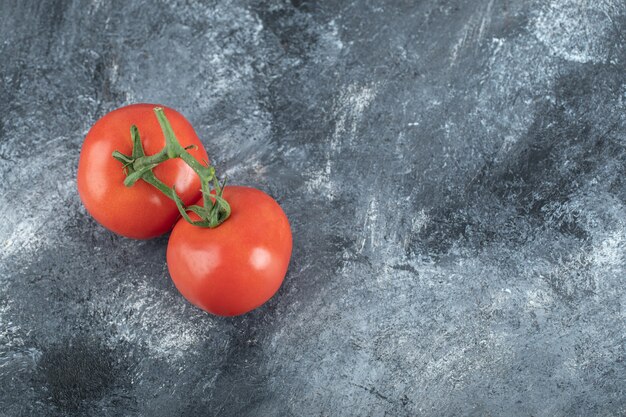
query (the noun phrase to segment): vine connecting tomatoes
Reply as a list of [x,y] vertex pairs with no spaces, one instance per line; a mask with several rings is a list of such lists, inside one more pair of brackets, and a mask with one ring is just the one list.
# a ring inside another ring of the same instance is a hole
[[80,196],[89,213],[106,228],[124,236],[143,239],[157,236],[166,232],[175,224],[168,242],[167,261],[170,274],[178,290],[194,305],[216,315],[229,316],[243,314],[262,305],[276,293],[286,274],[292,250],[292,237],[288,219],[276,201],[261,191],[250,187],[232,186],[225,187],[217,178],[202,144],[187,120],[174,110],[147,104],[138,104],[115,110],[98,121],[87,134],[81,153],[78,171],[78,188]]

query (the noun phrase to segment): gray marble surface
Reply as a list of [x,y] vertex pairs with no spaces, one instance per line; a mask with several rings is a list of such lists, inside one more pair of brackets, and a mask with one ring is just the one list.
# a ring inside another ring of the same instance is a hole
[[[626,416],[626,4],[623,0],[329,1],[37,1],[3,0],[0,9],[0,416]],[[141,242],[117,237],[94,222],[81,206],[76,189],[76,167],[83,136],[96,119],[118,106],[137,102],[158,102],[178,109],[191,120],[217,167],[235,183],[259,187],[278,199],[292,222],[295,252],[284,285],[269,303],[251,314],[231,319],[212,317],[190,306],[175,290],[164,265],[167,237]]]

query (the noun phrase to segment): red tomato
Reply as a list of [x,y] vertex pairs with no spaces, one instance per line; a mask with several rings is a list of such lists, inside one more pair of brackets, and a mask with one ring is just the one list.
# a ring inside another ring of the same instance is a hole
[[[182,219],[176,224],[170,236],[167,252],[167,261],[170,274],[176,286],[185,298],[198,307],[216,315],[227,316],[239,315],[259,307],[273,296],[280,286],[286,273],[292,250],[292,237],[288,219],[276,201],[261,191],[253,188],[237,186],[226,186],[223,195],[232,208],[231,216],[223,223],[214,229],[195,227]],[[189,213],[194,220],[199,219],[195,214]]]
[[[97,121],[88,133],[82,147],[78,168],[78,189],[81,199],[87,210],[98,222],[111,231],[130,238],[146,239],[158,236],[170,230],[179,216],[176,204],[151,185],[140,180],[130,187],[126,187],[123,183],[125,177],[122,164],[111,156],[115,150],[130,156],[132,152],[130,128],[133,124],[137,125],[146,156],[156,154],[165,146],[165,139],[157,119],[153,111],[154,107],[162,107],[182,147],[196,144],[197,148],[188,151],[199,161],[208,160],[208,156],[190,123],[179,113],[172,109],[152,104],[134,104],[112,111]],[[195,202],[200,196],[200,179],[185,162],[178,158],[163,162],[153,169],[155,176],[169,186],[174,185],[178,194],[186,205]]]

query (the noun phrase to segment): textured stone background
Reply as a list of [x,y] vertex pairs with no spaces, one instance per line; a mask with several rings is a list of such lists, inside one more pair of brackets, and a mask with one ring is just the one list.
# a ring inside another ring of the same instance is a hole
[[[0,5],[0,416],[21,416],[622,416],[626,415],[626,7],[624,0],[313,1],[29,1],[3,0]],[[235,183],[257,186],[276,197],[291,219],[295,241],[293,259],[283,287],[265,307],[243,317],[226,319],[209,316],[187,304],[171,284],[165,264],[166,237],[147,242],[130,241],[107,232],[87,215],[77,196],[75,178],[81,141],[92,123],[114,107],[137,102],[158,102],[177,108],[191,120],[216,164]]]

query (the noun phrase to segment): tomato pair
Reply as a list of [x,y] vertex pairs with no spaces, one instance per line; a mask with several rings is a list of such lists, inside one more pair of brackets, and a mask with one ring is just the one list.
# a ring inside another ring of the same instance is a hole
[[[155,154],[165,147],[165,138],[153,111],[155,104],[135,104],[118,109],[100,118],[87,134],[81,152],[78,169],[78,192],[87,210],[101,225],[114,232],[130,238],[146,239],[158,236],[172,229],[167,250],[168,269],[177,288],[191,303],[213,314],[228,316],[243,314],[263,304],[273,296],[280,286],[285,276],[292,250],[292,239],[288,219],[276,201],[261,191],[253,188],[237,186],[225,186],[222,197],[230,204],[231,213],[228,219],[215,228],[205,228],[192,225],[180,217],[177,204],[151,185],[141,180],[129,187],[124,186],[125,173],[123,165],[111,156],[115,150],[128,155],[132,150],[130,129],[133,124],[137,126],[146,156]],[[169,187],[174,187],[184,205],[202,205],[200,180],[194,171],[181,159],[171,159],[157,165],[153,170],[155,176]],[[208,161],[208,156],[190,123],[177,111],[162,106],[179,142],[199,162]],[[192,220],[199,220],[195,213],[189,213]]]

